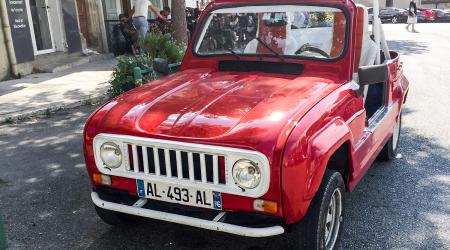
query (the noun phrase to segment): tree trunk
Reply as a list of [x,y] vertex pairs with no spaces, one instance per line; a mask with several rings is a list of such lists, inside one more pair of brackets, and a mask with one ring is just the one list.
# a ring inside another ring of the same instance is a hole
[[186,3],[185,5],[185,0],[172,0],[172,24],[174,32],[174,38],[178,44],[183,45],[187,45],[188,41],[187,32],[186,11],[185,9]]

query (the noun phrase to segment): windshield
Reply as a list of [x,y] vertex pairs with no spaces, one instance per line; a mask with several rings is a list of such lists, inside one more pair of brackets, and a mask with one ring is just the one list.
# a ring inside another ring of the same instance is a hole
[[269,55],[281,57],[288,56],[333,59],[339,57],[343,52],[345,46],[346,18],[342,10],[336,8],[315,6],[281,5],[270,5],[268,6],[251,6],[219,9],[212,12],[206,21],[194,48],[196,54],[205,56],[231,54],[238,57],[245,55]]

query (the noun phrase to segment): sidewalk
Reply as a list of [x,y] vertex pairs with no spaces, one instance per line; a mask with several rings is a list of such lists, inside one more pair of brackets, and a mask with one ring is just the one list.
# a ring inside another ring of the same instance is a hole
[[25,118],[32,116],[42,115],[52,111],[79,106],[105,97],[115,60],[111,59],[107,60],[89,63],[56,73],[33,74],[17,80],[12,80],[0,82],[0,124]]

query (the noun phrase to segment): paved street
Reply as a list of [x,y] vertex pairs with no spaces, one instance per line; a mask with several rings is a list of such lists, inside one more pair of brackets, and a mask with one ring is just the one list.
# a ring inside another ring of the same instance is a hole
[[[403,126],[400,150],[402,157],[391,163],[375,164],[353,193],[346,197],[346,206],[343,239],[339,249],[450,249],[450,111],[450,83],[450,24],[422,24],[417,26],[420,33],[407,33],[403,25],[384,25],[392,49],[401,52],[405,71],[411,82],[411,88],[403,118]],[[38,248],[45,249],[206,249],[287,249],[289,244],[280,237],[261,239],[251,239],[155,221],[148,221],[125,228],[113,228],[103,223],[96,215],[90,200],[90,187],[82,155],[82,128],[87,117],[96,107],[83,107],[69,111],[65,111],[49,118],[15,125],[0,125],[0,208],[5,220],[9,243],[12,249]]]

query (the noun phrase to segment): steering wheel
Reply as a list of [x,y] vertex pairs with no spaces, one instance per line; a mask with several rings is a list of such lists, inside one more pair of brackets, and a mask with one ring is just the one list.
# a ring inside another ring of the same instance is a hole
[[330,58],[330,55],[328,53],[321,49],[316,47],[314,47],[309,44],[305,44],[299,48],[295,53],[295,55],[298,55],[302,53],[307,51],[310,52],[316,53],[321,55],[322,56],[326,58]]

